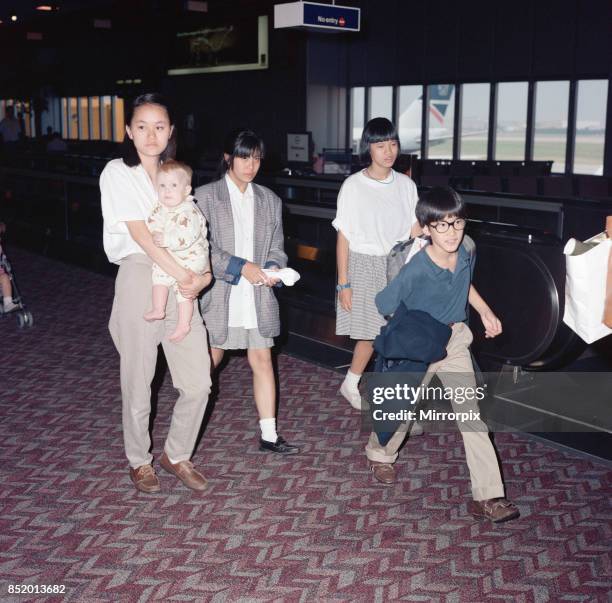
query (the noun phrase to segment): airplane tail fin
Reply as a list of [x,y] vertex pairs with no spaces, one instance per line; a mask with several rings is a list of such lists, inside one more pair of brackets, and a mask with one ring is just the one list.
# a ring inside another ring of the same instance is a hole
[[430,121],[430,129],[449,128],[445,124],[445,120],[452,111],[449,111],[449,106],[453,100],[454,92],[454,85],[435,85],[430,87],[429,115]]
[[[429,112],[430,110],[430,129],[448,128],[448,124],[445,125],[446,118],[453,111],[449,111],[449,105],[453,102],[454,94],[454,85],[432,85],[430,89]],[[398,126],[400,130],[408,132],[419,132],[421,127],[422,96],[419,96],[400,114]]]

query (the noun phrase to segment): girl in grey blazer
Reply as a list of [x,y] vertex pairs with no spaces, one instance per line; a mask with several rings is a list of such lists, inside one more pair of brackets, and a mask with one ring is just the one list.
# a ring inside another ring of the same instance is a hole
[[219,365],[226,350],[245,349],[253,374],[254,394],[261,430],[260,449],[285,454],[296,454],[300,449],[287,443],[276,431],[276,391],[271,352],[274,337],[280,334],[280,325],[278,303],[271,287],[281,286],[280,280],[264,270],[275,271],[286,266],[287,258],[284,249],[281,200],[271,190],[252,182],[257,174],[264,151],[263,141],[251,130],[236,130],[229,135],[224,145],[223,166],[225,174],[221,179],[195,189],[195,198],[209,225],[211,263],[215,282],[201,300],[202,315],[209,331],[212,360],[215,367]]

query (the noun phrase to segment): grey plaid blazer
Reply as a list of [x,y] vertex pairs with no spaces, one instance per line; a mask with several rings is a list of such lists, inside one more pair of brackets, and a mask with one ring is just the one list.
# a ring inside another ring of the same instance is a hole
[[[246,260],[234,256],[235,245],[233,217],[229,192],[225,179],[221,179],[195,189],[195,201],[207,220],[211,254],[211,264],[215,281],[212,287],[207,290],[200,302],[201,311],[209,333],[211,347],[215,347],[224,343],[228,335],[229,301],[231,287],[239,282],[241,269]],[[282,269],[287,263],[287,257],[284,251],[284,239],[282,221],[282,203],[279,197],[267,188],[256,184],[252,184],[254,196],[254,263],[266,268],[277,266]],[[280,332],[280,324],[278,303],[272,289],[264,286],[254,288],[255,304],[259,331],[262,336],[270,338],[278,336]]]

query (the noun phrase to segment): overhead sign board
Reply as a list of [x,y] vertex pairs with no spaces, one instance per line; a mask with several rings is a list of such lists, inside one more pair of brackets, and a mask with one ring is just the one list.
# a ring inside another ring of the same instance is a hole
[[305,2],[293,2],[275,5],[274,10],[274,28],[305,27],[322,30],[359,32],[360,28],[360,8],[317,3],[304,1]]

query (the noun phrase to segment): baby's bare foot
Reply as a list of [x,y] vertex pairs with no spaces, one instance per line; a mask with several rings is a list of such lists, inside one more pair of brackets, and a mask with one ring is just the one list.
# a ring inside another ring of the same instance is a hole
[[177,326],[173,333],[169,337],[169,341],[176,343],[180,342],[190,331],[190,325],[177,325]]
[[164,310],[160,310],[152,309],[152,310],[144,314],[144,319],[149,322],[159,320],[163,320],[165,317],[165,312]]

